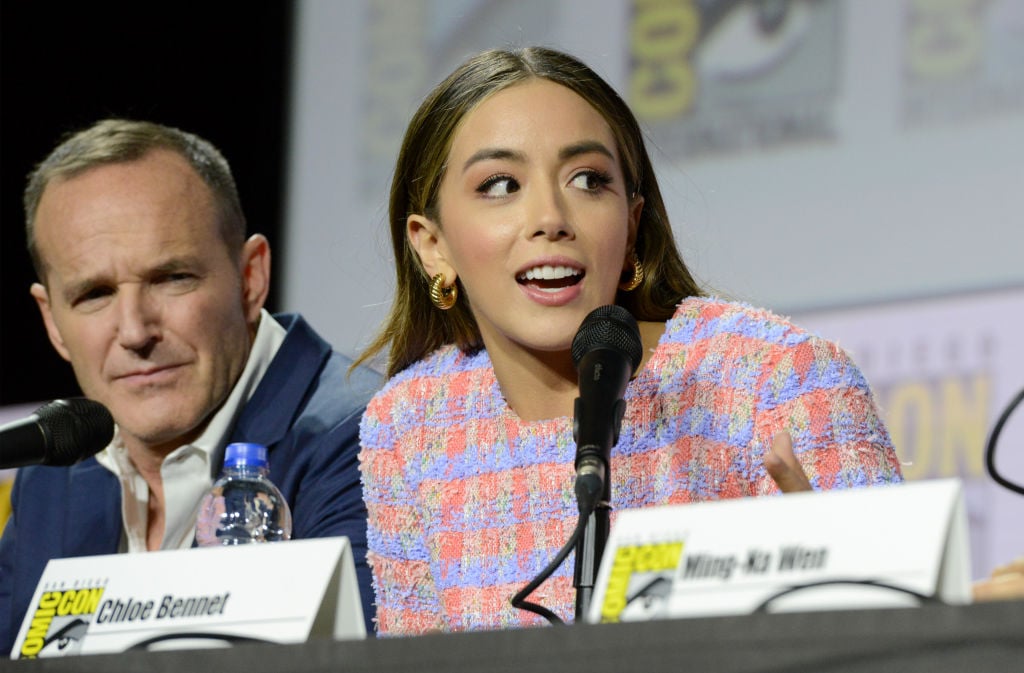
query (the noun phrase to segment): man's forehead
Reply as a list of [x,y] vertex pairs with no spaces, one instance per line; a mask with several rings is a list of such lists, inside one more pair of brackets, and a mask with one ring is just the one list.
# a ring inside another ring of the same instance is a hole
[[214,237],[220,238],[219,215],[212,193],[180,155],[164,150],[161,157],[155,152],[137,161],[97,166],[77,175],[53,181],[44,191],[35,218],[34,227],[37,248],[48,264],[67,254],[73,256],[93,247],[91,254],[102,254],[109,246],[150,248],[149,254],[155,254],[167,246],[186,249],[196,245],[210,245]]
[[56,194],[71,193],[79,197],[91,192],[101,195],[117,194],[123,191],[130,192],[130,188],[151,183],[159,184],[170,190],[185,190],[195,192],[193,198],[212,197],[212,191],[184,156],[173,150],[162,148],[153,148],[137,158],[103,162],[55,175],[47,184],[40,197],[41,203]]

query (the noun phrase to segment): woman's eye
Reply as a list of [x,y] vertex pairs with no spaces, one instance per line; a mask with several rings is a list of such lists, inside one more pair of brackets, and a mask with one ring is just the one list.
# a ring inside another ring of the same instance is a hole
[[519,184],[515,179],[510,176],[504,175],[497,175],[489,178],[482,183],[477,189],[478,192],[489,197],[500,197],[507,196],[516,192],[519,190]]
[[574,175],[570,181],[571,185],[576,188],[588,191],[595,191],[611,183],[611,177],[608,175],[599,171],[587,170]]

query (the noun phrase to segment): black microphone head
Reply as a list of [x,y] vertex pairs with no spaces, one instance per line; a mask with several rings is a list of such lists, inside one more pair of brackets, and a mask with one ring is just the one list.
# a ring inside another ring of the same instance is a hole
[[597,348],[613,348],[625,354],[629,359],[634,372],[642,360],[643,349],[637,322],[628,310],[618,305],[605,305],[592,310],[584,319],[574,338],[571,349],[574,365],[578,367],[583,356]]
[[33,412],[39,418],[38,423],[46,438],[46,455],[42,464],[54,466],[68,466],[97,453],[110,443],[114,433],[114,421],[109,411],[101,403],[85,398],[56,399]]

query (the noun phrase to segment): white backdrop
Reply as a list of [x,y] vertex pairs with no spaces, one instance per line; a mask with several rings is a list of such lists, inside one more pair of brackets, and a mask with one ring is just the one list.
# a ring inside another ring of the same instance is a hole
[[[285,306],[303,311],[344,351],[358,351],[381,319],[392,290],[386,222],[387,189],[402,130],[424,93],[467,55],[491,46],[546,44],[578,54],[617,87],[638,111],[654,109],[653,96],[634,92],[660,43],[670,43],[661,60],[693,72],[697,81],[689,110],[642,116],[680,245],[698,278],[721,291],[785,313],[896,298],[931,296],[967,289],[1024,285],[1024,157],[1024,5],[1021,1],[889,0],[794,0],[776,32],[760,36],[752,30],[751,3],[674,0],[516,0],[367,0],[344,2],[305,0],[299,7],[286,255],[276,270],[286,273]],[[685,16],[700,5],[734,8],[703,41],[686,51]]]

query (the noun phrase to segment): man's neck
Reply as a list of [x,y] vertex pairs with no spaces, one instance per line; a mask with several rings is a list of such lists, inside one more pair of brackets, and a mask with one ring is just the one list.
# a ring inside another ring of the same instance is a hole
[[161,468],[166,457],[179,445],[188,443],[187,439],[172,446],[158,447],[147,447],[126,442],[126,447],[129,458],[147,485],[148,489],[146,544],[149,551],[161,550],[165,528],[165,502]]
[[161,549],[165,530],[165,506],[162,482],[158,472],[154,483],[147,476],[146,480],[149,487],[149,496],[147,510],[147,523],[146,538],[147,550],[156,551]]

